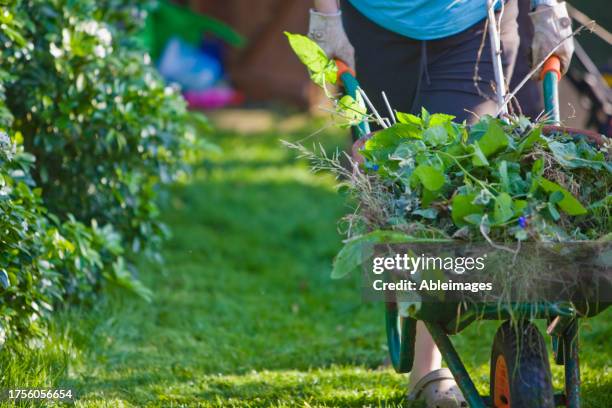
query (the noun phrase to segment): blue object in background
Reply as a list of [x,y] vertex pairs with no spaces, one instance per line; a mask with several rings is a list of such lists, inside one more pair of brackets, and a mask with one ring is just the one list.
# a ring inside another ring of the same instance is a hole
[[164,76],[167,81],[178,83],[185,90],[191,90],[195,91],[208,89],[214,85],[222,76],[223,72],[221,63],[218,57],[212,56],[195,47],[194,47],[177,37],[173,37],[168,42],[162,53],[158,63],[159,72]]
[[225,73],[225,63],[224,65],[226,50],[226,44],[222,40],[215,38],[210,38],[207,36],[205,36],[200,47],[200,51],[209,56],[217,60],[221,63],[222,77]]

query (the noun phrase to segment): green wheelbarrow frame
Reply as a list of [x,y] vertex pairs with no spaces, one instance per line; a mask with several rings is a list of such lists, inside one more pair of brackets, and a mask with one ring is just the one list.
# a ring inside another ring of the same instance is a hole
[[608,305],[593,303],[580,308],[568,304],[550,303],[527,304],[521,303],[502,305],[485,303],[470,305],[460,310],[460,303],[424,303],[421,309],[412,317],[400,318],[397,303],[388,301],[385,305],[385,320],[388,349],[394,369],[399,373],[406,373],[411,370],[414,357],[414,346],[417,320],[423,321],[470,406],[481,408],[493,406],[490,396],[480,396],[457,351],[450,340],[450,335],[457,334],[476,320],[507,320],[512,318],[520,320],[546,319],[549,323],[547,332],[551,335],[554,358],[557,365],[565,365],[565,392],[555,394],[555,405],[573,408],[580,408],[580,380],[578,344],[578,318],[594,316],[606,309]]
[[[493,407],[492,396],[481,396],[475,386],[449,336],[458,333],[476,320],[507,320],[513,318],[529,320],[546,319],[549,323],[547,332],[551,335],[553,353],[556,364],[564,366],[565,376],[564,393],[555,393],[555,405],[571,408],[581,408],[580,385],[578,318],[594,316],[606,309],[608,304],[590,303],[576,306],[571,304],[549,303],[530,304],[520,303],[504,305],[494,304],[475,304],[463,307],[457,303],[424,303],[421,309],[412,317],[400,317],[397,303],[393,301],[385,302],[385,321],[388,347],[391,361],[396,373],[406,373],[411,371],[413,363],[417,320],[423,321],[447,364],[470,407],[475,408]],[[559,59],[553,56],[544,66],[541,78],[543,82],[545,109],[552,125],[544,126],[544,133],[560,131],[585,135],[595,143],[603,143],[601,136],[592,132],[559,127],[560,118],[558,96],[558,82],[561,77]],[[354,73],[338,60],[338,76],[342,83],[346,93],[356,99],[359,85]],[[360,136],[365,138],[370,132],[368,123],[364,121],[355,128]]]

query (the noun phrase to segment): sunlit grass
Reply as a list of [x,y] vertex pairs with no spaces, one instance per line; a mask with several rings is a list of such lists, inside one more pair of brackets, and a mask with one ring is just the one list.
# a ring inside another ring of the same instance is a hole
[[[300,131],[285,133],[273,130],[246,136],[226,131],[213,138],[223,152],[207,159],[189,182],[175,187],[164,206],[164,218],[174,235],[164,248],[165,267],[141,264],[141,277],[155,295],[151,305],[121,293],[109,293],[96,307],[62,313],[38,348],[1,354],[0,364],[12,386],[72,386],[78,391],[80,407],[215,407],[316,407],[407,406],[404,400],[406,379],[385,365],[387,360],[382,305],[362,303],[357,277],[333,282],[329,277],[332,259],[342,243],[335,223],[347,210],[345,201],[336,191],[332,176],[313,174],[278,142],[282,138],[298,140],[317,128],[315,123]],[[612,333],[609,312],[583,324],[582,348],[583,388],[587,407],[612,406],[612,376],[609,370],[609,339]],[[473,325],[454,340],[480,391],[488,394],[488,359],[497,321]],[[346,144],[345,134],[328,132],[315,138],[330,148]],[[556,386],[561,387],[561,370],[555,366]]]

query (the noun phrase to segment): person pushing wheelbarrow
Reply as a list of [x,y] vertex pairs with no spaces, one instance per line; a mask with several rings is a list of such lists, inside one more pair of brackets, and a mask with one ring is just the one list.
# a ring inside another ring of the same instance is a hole
[[[458,121],[474,122],[486,114],[495,115],[499,107],[492,84],[496,82],[490,42],[484,39],[488,12],[486,0],[351,0],[340,3],[336,0],[314,0],[314,8],[310,10],[309,37],[319,44],[328,56],[342,60],[357,73],[361,86],[378,110],[384,110],[383,91],[398,111],[418,113],[423,107],[432,112],[443,112],[455,116]],[[408,389],[408,399],[413,400],[424,400],[428,407],[447,408],[468,406],[449,370],[441,367],[442,359],[439,351],[423,323],[418,322],[414,358]],[[566,72],[570,63],[574,48],[571,38],[572,30],[565,3],[554,0],[532,0],[529,16],[534,29],[531,44],[532,65],[536,66],[558,46],[554,53],[560,60],[562,73]],[[505,80],[509,82],[516,64],[523,63],[519,54],[519,0],[509,0],[499,3],[495,14],[500,35],[502,69]]]

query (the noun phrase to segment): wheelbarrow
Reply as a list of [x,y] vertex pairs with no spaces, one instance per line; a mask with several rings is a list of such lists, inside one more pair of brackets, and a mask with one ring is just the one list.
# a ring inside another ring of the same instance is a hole
[[[495,407],[502,408],[547,408],[557,406],[576,408],[581,407],[579,356],[579,318],[594,316],[607,308],[608,303],[586,302],[574,304],[565,302],[513,303],[502,305],[495,303],[477,303],[460,305],[452,302],[442,303],[424,302],[419,310],[408,317],[400,317],[397,300],[387,299],[385,305],[385,319],[388,349],[393,367],[397,373],[410,373],[413,363],[417,320],[421,320],[426,326],[468,403],[471,408]],[[496,333],[492,349],[490,367],[490,396],[480,395],[451,340],[450,336],[458,333],[476,320],[504,320]],[[545,100],[545,108],[551,123],[543,127],[543,134],[561,133],[586,136],[590,143],[604,145],[606,138],[594,132],[574,129],[559,126],[558,82],[561,76],[559,59],[553,56],[544,65],[542,76]],[[550,366],[544,338],[534,323],[535,319],[545,319],[547,323],[547,332],[551,339],[555,364],[564,366],[565,375],[564,392],[554,393]],[[342,63],[338,62],[338,75],[346,93],[356,99],[359,85],[353,72]],[[361,148],[371,133],[368,123],[364,121],[352,130],[362,136],[353,145],[354,152]]]

